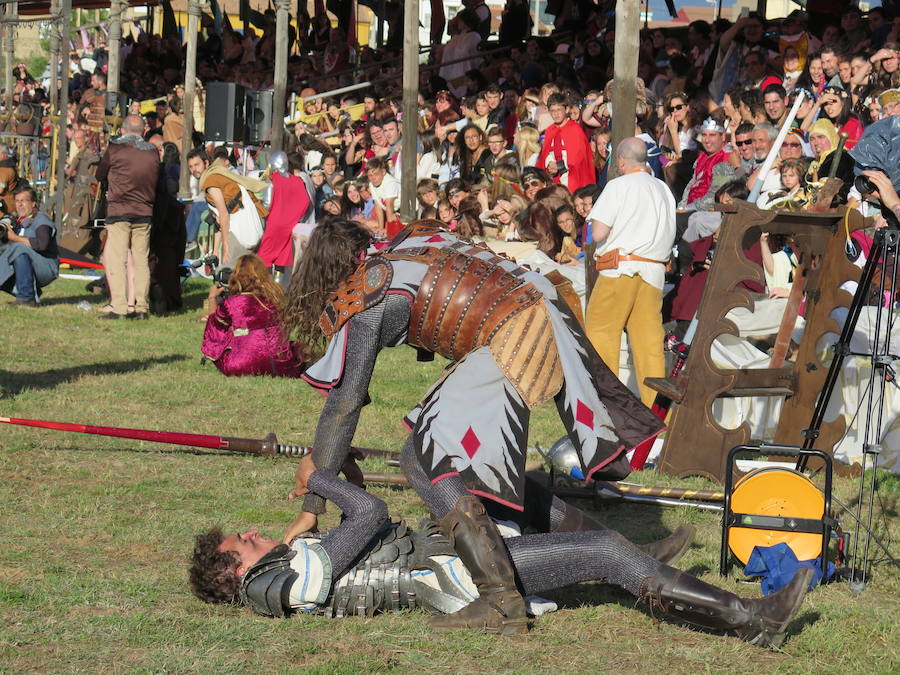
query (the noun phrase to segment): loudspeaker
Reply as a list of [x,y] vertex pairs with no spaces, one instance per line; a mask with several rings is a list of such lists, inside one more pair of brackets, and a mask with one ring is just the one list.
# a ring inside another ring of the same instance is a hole
[[245,143],[252,145],[257,145],[269,140],[272,126],[273,89],[259,91],[251,90],[246,91],[245,100]]
[[206,86],[205,136],[207,141],[232,142],[239,142],[243,140],[244,128],[245,91],[242,86],[229,82],[209,82]]

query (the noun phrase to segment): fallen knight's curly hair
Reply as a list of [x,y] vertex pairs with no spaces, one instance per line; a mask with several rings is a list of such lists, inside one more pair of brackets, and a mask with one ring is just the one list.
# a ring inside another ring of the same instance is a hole
[[326,338],[319,325],[319,320],[327,301],[342,281],[352,274],[361,263],[361,258],[372,240],[372,233],[356,221],[340,218],[326,219],[314,229],[305,248],[300,262],[291,279],[281,310],[283,330],[287,338],[296,340],[306,345],[314,359],[323,354],[327,343]]
[[192,592],[204,602],[215,604],[233,604],[237,602],[241,579],[236,573],[240,562],[234,551],[219,551],[218,549],[224,538],[222,531],[217,527],[196,536],[189,574],[189,579]]

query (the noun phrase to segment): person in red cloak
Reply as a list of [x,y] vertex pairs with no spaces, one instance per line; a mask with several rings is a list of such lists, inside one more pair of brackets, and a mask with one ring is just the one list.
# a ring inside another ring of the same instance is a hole
[[546,130],[541,152],[535,167],[547,170],[554,182],[562,184],[572,193],[584,186],[596,183],[596,175],[592,160],[592,152],[587,138],[581,126],[568,117],[565,95],[553,94],[548,99],[548,108],[553,124]]
[[309,208],[311,201],[306,185],[302,178],[291,173],[288,168],[287,156],[282,152],[275,152],[270,159],[271,201],[264,234],[257,254],[267,267],[275,266],[285,271],[290,270],[293,264],[292,230],[296,224],[302,221]]

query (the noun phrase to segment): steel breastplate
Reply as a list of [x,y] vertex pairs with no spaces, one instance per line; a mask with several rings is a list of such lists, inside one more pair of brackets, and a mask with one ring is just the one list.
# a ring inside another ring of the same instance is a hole
[[[455,551],[434,522],[423,519],[418,530],[411,530],[405,522],[387,522],[365,550],[356,565],[333,584],[331,592],[325,603],[319,606],[316,613],[332,618],[348,616],[370,616],[382,612],[419,608],[434,614],[454,612],[466,605],[470,600],[430,557],[439,555],[456,556]],[[435,589],[411,575],[412,570],[432,570],[440,588]]]

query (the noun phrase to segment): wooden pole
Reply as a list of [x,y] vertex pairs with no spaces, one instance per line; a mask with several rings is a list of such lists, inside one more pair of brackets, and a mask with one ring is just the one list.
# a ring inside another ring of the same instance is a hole
[[415,204],[417,171],[416,148],[418,114],[419,42],[419,11],[418,0],[405,0],[404,22],[403,85],[403,141],[401,151],[402,174],[401,179],[401,217],[406,223],[415,220],[416,214]]
[[380,10],[377,15],[377,24],[376,45],[379,49],[383,46],[383,34],[385,22],[384,17],[386,10],[386,0],[381,0],[380,5]]
[[68,141],[67,134],[69,87],[68,48],[66,48],[70,32],[71,0],[57,0],[60,7],[60,17],[58,21],[60,45],[60,51],[67,55],[61,74],[61,79],[59,89],[59,113],[60,117],[58,122],[56,172],[57,176],[56,187],[56,209],[55,220],[58,226],[62,224],[63,212],[63,200],[65,181],[65,170],[67,162]]
[[50,114],[59,113],[57,98],[59,88],[57,79],[59,72],[59,60],[61,40],[61,34],[59,31],[60,21],[56,18],[59,12],[59,0],[51,0],[50,5],[50,11],[53,18],[51,25],[49,38],[50,42],[50,86],[49,90],[50,110]]
[[[58,114],[58,121],[53,127],[50,143],[59,143],[59,134],[65,135],[66,115],[60,105],[59,96],[61,92],[57,78],[59,74],[59,58],[62,45],[66,45],[65,36],[62,31],[63,22],[60,10],[60,0],[51,0],[51,13],[54,17],[51,24],[50,37],[50,61],[51,65],[50,101],[50,114]],[[57,177],[60,160],[59,151],[59,145],[51,151],[52,159],[47,176],[48,188],[47,196],[53,195],[55,221],[61,225],[65,206],[64,201],[64,182],[60,183]],[[69,63],[65,63],[66,69]]]
[[288,28],[290,5],[290,0],[275,0],[276,16],[275,58],[274,67],[271,144],[272,151],[283,150],[284,132],[284,120],[286,104],[288,42]]
[[188,168],[187,155],[192,147],[192,135],[194,124],[194,104],[196,93],[196,72],[198,29],[201,9],[199,0],[188,0],[188,15],[187,44],[185,64],[185,85],[183,117],[184,124],[181,148],[179,186],[178,198],[183,202],[190,201],[192,196],[190,188],[190,176]]
[[6,14],[4,24],[4,36],[5,46],[4,50],[6,67],[4,73],[5,104],[6,114],[11,116],[13,108],[13,99],[12,95],[13,85],[13,79],[12,72],[14,65],[14,43],[16,24],[18,17],[18,2],[14,1],[6,4]]
[[[618,2],[616,6],[614,54],[614,71],[612,133],[610,150],[614,154],[619,142],[634,135],[635,125],[636,78],[638,71],[639,38],[640,26],[640,2]],[[609,169],[610,179],[617,175],[616,164],[611,161]]]
[[[108,94],[107,103],[107,110],[113,104],[116,110],[118,107],[118,96],[120,89],[120,44],[122,36],[122,21],[125,5],[122,0],[111,0],[109,20],[107,87]],[[67,30],[63,35],[69,35]]]

